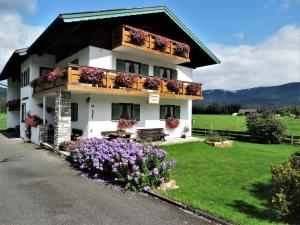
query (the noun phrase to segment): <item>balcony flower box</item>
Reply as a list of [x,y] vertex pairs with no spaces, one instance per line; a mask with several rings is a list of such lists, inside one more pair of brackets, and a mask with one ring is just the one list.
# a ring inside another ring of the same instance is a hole
[[155,45],[156,49],[157,49],[162,52],[165,52],[166,48],[169,46],[170,42],[167,38],[162,37],[158,36],[156,36],[155,39]]
[[186,57],[186,55],[188,51],[189,47],[185,44],[181,43],[176,43],[174,48],[173,50],[175,55],[182,57]]
[[180,93],[180,89],[181,90],[183,86],[183,82],[175,80],[172,80],[168,81],[166,85],[168,90],[169,91],[173,93],[177,93],[176,94]]
[[198,95],[201,90],[201,84],[199,83],[193,83],[189,84],[186,88],[187,94],[190,95]]
[[80,81],[81,83],[90,84],[93,86],[102,86],[102,79],[105,77],[104,72],[102,69],[98,68],[86,67],[82,67],[80,71]]
[[147,77],[144,82],[144,88],[152,90],[158,90],[160,86],[161,82],[161,79],[157,77]]
[[144,31],[135,29],[131,29],[130,31],[131,37],[131,42],[136,45],[143,46],[145,44],[146,40],[150,39],[149,38],[149,33]]
[[115,80],[115,87],[121,89],[132,88],[134,84],[137,80],[137,76],[135,74],[127,73],[118,73]]

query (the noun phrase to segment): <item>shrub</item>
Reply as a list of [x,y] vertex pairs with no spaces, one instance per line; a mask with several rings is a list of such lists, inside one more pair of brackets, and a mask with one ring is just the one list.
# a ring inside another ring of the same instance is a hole
[[279,120],[272,114],[268,112],[264,112],[260,114],[256,113],[247,116],[246,121],[246,123],[248,130],[252,137],[259,141],[263,143],[281,143],[282,141],[285,128],[282,124],[280,120]]
[[219,133],[213,131],[209,131],[208,137],[206,139],[207,141],[214,142],[221,142],[226,140],[226,138],[220,135],[219,134]]
[[290,156],[289,161],[278,166],[274,166],[272,169],[272,181],[274,193],[272,201],[279,217],[291,221],[300,221],[300,152],[296,152]]
[[166,153],[152,146],[140,145],[135,142],[130,142],[120,139],[116,139],[109,141],[104,139],[92,138],[84,141],[74,150],[71,152],[70,159],[73,165],[89,173],[90,175],[106,177],[111,179],[123,187],[130,190],[146,190],[150,188],[155,188],[163,182],[169,180],[169,172],[175,165],[175,161],[165,161]]
[[156,77],[147,77],[144,83],[144,87],[147,89],[156,90],[158,90],[161,80],[160,78]]

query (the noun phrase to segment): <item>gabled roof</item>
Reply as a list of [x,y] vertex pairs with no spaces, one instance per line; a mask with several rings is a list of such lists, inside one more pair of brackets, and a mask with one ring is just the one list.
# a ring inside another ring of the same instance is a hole
[[[192,68],[220,63],[220,60],[193,34],[166,6],[149,7],[124,9],[105,10],[99,11],[69,13],[60,14],[40,36],[28,49],[21,49],[14,52],[3,69],[0,75],[0,80],[6,79],[10,76],[20,74],[20,64],[25,60],[28,55],[48,53],[57,55],[57,61],[78,51],[88,45],[99,47],[108,48],[110,37],[100,41],[100,37],[108,35],[114,27],[123,23],[132,23],[136,25],[141,21],[149,26],[153,26],[161,32],[167,32],[174,36],[187,41],[189,45],[192,45],[191,62],[184,65]],[[161,20],[166,21],[165,27],[160,24]],[[168,30],[170,26],[175,30]],[[98,29],[91,30],[92,26]],[[100,35],[96,32],[102,32]],[[89,38],[93,39],[87,40]]]
[[146,7],[136,8],[124,9],[104,10],[98,11],[84,12],[70,13],[60,14],[59,17],[63,19],[64,22],[76,22],[89,20],[108,19],[106,18],[120,17],[138,15],[158,13],[164,13],[170,17],[180,28],[204,50],[216,63],[220,63],[220,60],[201,42],[173,13],[165,6],[155,6],[153,7]]

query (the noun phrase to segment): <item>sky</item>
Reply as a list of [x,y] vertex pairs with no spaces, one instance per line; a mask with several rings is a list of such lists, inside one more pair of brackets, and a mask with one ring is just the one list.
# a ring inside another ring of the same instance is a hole
[[28,47],[60,13],[97,10],[163,5],[167,6],[205,45],[221,60],[221,64],[197,68],[194,72],[194,80],[202,82],[204,89],[221,89],[234,90],[262,86],[269,86],[292,82],[300,82],[300,0],[167,0],[112,0],[9,0],[0,0],[0,71],[16,48]]

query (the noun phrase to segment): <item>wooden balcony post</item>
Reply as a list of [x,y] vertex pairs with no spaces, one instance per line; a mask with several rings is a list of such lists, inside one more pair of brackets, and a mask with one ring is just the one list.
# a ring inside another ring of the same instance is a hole
[[71,80],[72,73],[72,67],[69,65],[67,65],[67,84],[71,84],[71,83],[72,78]]

